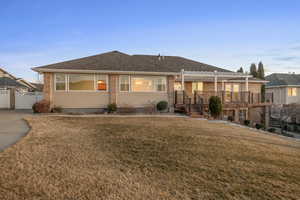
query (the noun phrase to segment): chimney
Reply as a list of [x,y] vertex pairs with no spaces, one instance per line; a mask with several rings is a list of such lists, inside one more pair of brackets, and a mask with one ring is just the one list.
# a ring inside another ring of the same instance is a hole
[[160,62],[161,58],[161,55],[159,53],[158,55],[158,59]]

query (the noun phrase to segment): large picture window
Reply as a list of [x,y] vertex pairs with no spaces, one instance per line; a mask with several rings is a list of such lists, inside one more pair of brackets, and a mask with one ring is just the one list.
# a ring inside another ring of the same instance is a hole
[[71,91],[75,91],[80,90],[87,91],[94,90],[94,75],[90,74],[70,74],[69,77],[69,90]]
[[58,91],[65,91],[66,89],[66,75],[64,74],[55,74],[55,90]]
[[133,92],[162,92],[166,91],[166,78],[164,77],[156,77],[147,76],[143,77],[132,77],[131,80],[131,88]]

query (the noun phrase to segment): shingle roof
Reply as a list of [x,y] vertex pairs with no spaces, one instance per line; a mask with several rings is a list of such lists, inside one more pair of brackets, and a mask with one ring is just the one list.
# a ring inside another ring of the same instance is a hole
[[26,87],[15,80],[12,79],[7,77],[0,77],[0,86],[7,87],[17,87],[26,88]]
[[267,87],[273,86],[292,85],[299,85],[300,87],[300,74],[283,74],[275,73],[266,77],[266,80],[270,82],[268,84],[267,82]]
[[113,51],[93,56],[86,57],[82,58],[49,65],[34,68],[34,70],[45,69],[84,70],[96,70],[119,71],[129,71],[152,72],[180,72],[182,68],[187,71],[209,71],[230,72],[230,71],[223,69],[210,65],[187,59],[182,57],[174,56],[166,56],[144,55],[130,55],[126,54],[117,51]]

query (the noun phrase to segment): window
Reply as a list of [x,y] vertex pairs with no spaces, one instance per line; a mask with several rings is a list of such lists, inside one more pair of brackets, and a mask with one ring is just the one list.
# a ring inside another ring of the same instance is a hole
[[128,75],[121,75],[119,80],[120,82],[120,91],[123,92],[129,92],[130,84],[130,79]]
[[231,84],[226,84],[225,87],[225,91],[227,92],[231,92],[232,90]]
[[233,94],[233,101],[239,101],[240,99],[240,92],[239,94],[240,89],[240,85],[238,84],[233,84],[232,88]]
[[240,91],[240,85],[236,84],[234,84],[233,87],[233,92],[237,93],[238,92]]
[[292,97],[293,96],[297,96],[297,88],[288,88],[288,96]]
[[182,82],[175,82],[174,85],[174,90],[182,90],[181,83]]
[[66,75],[64,74],[55,74],[55,90],[60,91],[65,91],[66,89]]
[[225,93],[226,91],[225,96],[225,101],[227,102],[231,102],[232,100],[232,92],[231,94],[232,90],[232,85],[230,84],[225,84]]
[[90,74],[70,74],[69,77],[69,90],[72,91],[89,91],[94,90],[94,75]]
[[192,82],[192,89],[193,93],[196,91],[203,91],[203,82]]
[[161,92],[166,91],[166,80],[165,78],[159,77],[160,78],[155,78],[156,91],[157,91]]
[[148,76],[150,77],[132,77],[131,80],[131,87],[132,91],[137,92],[157,92],[155,91],[161,92],[166,91],[166,78],[164,77],[152,77]]
[[96,75],[97,82],[96,83],[97,87],[96,87],[98,91],[107,91],[107,76],[105,75]]

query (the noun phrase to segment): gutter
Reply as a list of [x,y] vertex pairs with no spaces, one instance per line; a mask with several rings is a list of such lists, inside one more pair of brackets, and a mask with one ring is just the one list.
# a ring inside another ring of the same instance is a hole
[[114,74],[141,74],[158,75],[180,75],[180,72],[154,72],[136,71],[127,71],[101,70],[82,70],[64,69],[56,69],[42,68],[44,69],[38,68],[30,68],[34,71],[41,73],[47,72],[51,72],[56,73],[54,72],[61,73],[97,73]]
[[266,86],[266,89],[279,88],[293,87],[300,87],[300,85],[278,85],[276,86]]

